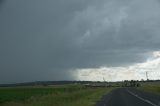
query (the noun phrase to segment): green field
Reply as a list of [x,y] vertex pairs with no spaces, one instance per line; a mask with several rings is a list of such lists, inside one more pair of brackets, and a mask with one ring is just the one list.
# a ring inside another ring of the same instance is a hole
[[157,94],[160,94],[160,85],[146,85],[141,87],[138,89],[145,91],[145,92],[149,92]]
[[160,94],[160,82],[145,82],[147,83],[142,83],[142,86],[139,88],[137,88],[146,92],[152,92],[150,93]]
[[111,88],[86,88],[82,86],[77,86],[69,85],[71,86],[53,87],[23,87],[5,88],[0,88],[0,105],[3,106],[93,106],[102,96],[103,95],[111,91],[113,89]]

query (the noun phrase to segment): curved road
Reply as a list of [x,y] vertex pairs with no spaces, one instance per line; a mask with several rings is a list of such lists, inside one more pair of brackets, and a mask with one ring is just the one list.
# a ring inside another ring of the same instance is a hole
[[144,92],[131,88],[120,88],[113,90],[111,93],[103,97],[102,98],[101,100],[97,102],[96,106],[160,106],[160,96],[158,95],[153,94]]

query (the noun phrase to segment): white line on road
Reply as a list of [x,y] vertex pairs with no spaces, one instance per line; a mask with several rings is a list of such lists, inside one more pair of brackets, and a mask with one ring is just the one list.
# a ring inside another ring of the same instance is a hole
[[127,89],[127,92],[136,97],[143,101],[152,105],[153,106],[159,106],[155,104],[148,100],[144,99],[141,97],[135,94]]

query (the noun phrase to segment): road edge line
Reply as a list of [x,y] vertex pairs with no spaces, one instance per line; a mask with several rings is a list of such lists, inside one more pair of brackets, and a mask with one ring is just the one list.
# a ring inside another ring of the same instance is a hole
[[153,106],[159,106],[155,104],[148,100],[144,99],[141,97],[135,94],[127,89],[127,92],[141,100],[152,105]]

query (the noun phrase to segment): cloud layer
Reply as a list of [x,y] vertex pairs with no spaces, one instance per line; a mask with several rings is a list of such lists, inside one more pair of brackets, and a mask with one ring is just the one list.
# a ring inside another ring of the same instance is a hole
[[[158,0],[121,0],[123,1],[115,0],[100,0],[102,1],[94,0],[61,0],[57,1],[51,0],[35,0],[31,1],[21,0],[0,0],[0,72],[0,83],[8,83],[29,81],[42,80],[74,80],[78,78],[69,72],[70,70],[99,68],[100,67],[128,67],[138,63],[144,63],[148,58],[152,52],[160,50],[160,29],[160,5]],[[110,70],[110,74],[116,70],[115,68]]]
[[152,53],[152,54],[146,61],[142,63],[138,63],[125,67],[108,67],[106,66],[98,68],[79,69],[73,71],[72,73],[75,73],[72,75],[75,75],[78,81],[79,80],[98,81],[103,81],[105,79],[107,81],[115,81],[132,80],[145,80],[147,79],[146,72],[148,76],[148,79],[153,80],[155,80],[160,79],[160,51],[156,51]]

